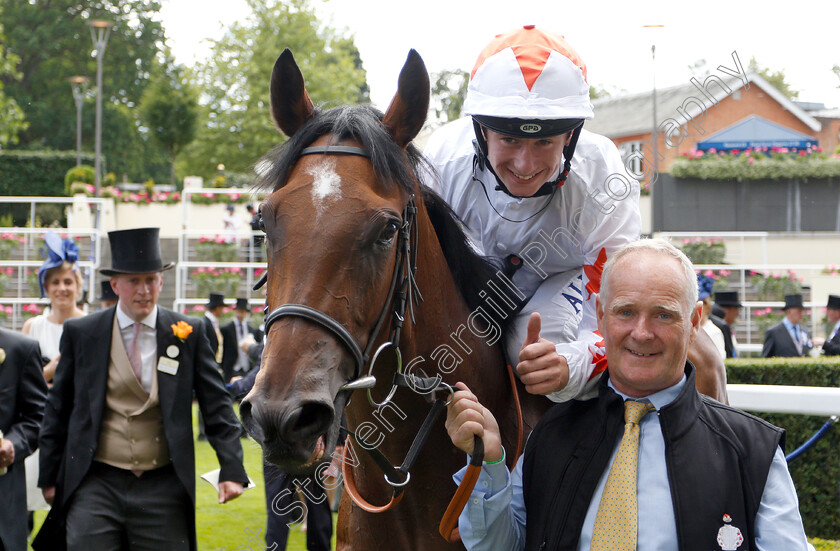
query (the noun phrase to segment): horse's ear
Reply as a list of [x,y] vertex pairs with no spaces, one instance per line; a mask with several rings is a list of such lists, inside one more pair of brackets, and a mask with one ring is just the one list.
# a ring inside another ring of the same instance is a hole
[[270,101],[272,118],[276,126],[285,134],[290,137],[310,119],[314,116],[315,110],[312,102],[305,88],[303,76],[290,50],[286,48],[277,59],[272,72],[270,86]]
[[387,110],[382,121],[395,142],[402,147],[406,147],[416,136],[420,131],[426,119],[430,98],[430,83],[428,73],[420,55],[412,48],[409,53],[405,64],[401,71],[398,82],[398,90]]

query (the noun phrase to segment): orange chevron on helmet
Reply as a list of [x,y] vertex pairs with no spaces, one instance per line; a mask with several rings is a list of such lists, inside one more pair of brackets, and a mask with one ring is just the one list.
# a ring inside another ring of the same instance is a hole
[[565,40],[562,36],[546,31],[536,29],[534,25],[527,25],[522,28],[506,33],[500,34],[484,48],[471,72],[470,78],[474,78],[476,72],[486,59],[506,48],[512,49],[518,62],[527,86],[530,91],[535,81],[541,74],[552,51],[559,52],[572,61],[581,71],[585,80],[587,76],[586,66],[579,56]]
[[472,71],[463,108],[465,114],[472,116],[530,120],[593,119],[594,113],[589,98],[589,85],[587,81],[586,66],[580,57],[562,36],[529,25],[497,36],[483,49]]

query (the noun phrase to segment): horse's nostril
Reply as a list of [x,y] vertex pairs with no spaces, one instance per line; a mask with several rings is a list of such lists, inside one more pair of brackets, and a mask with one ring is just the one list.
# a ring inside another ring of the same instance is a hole
[[327,431],[333,419],[333,412],[332,408],[324,404],[317,402],[307,402],[300,407],[295,409],[289,413],[282,425],[284,436],[287,441],[297,441],[321,435]]
[[250,421],[252,417],[252,404],[247,398],[242,400],[239,407],[239,411],[242,422],[246,423]]

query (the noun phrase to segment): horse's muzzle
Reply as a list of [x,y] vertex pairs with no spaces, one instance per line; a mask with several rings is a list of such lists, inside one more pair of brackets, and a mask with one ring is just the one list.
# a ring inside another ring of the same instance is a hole
[[289,404],[280,404],[272,403],[258,395],[245,398],[240,405],[240,413],[243,424],[248,432],[263,448],[266,460],[289,471],[306,466],[311,460],[313,451],[320,437],[326,437],[335,418],[333,403],[311,400]]

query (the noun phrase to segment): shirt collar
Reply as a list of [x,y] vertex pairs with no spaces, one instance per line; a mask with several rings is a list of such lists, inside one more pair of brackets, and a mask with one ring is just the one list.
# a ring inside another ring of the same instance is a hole
[[686,382],[686,377],[684,372],[679,382],[673,385],[643,398],[639,399],[633,398],[626,395],[615,389],[611,380],[608,380],[607,385],[625,400],[634,400],[642,402],[648,402],[654,405],[657,411],[674,401],[680,393]]
[[[115,309],[118,323],[121,330],[122,330],[132,325],[136,322],[124,312],[118,304]],[[155,329],[158,310],[157,304],[151,313],[139,322],[152,329]]]
[[784,317],[782,321],[787,330],[792,332],[795,325],[786,317]]

